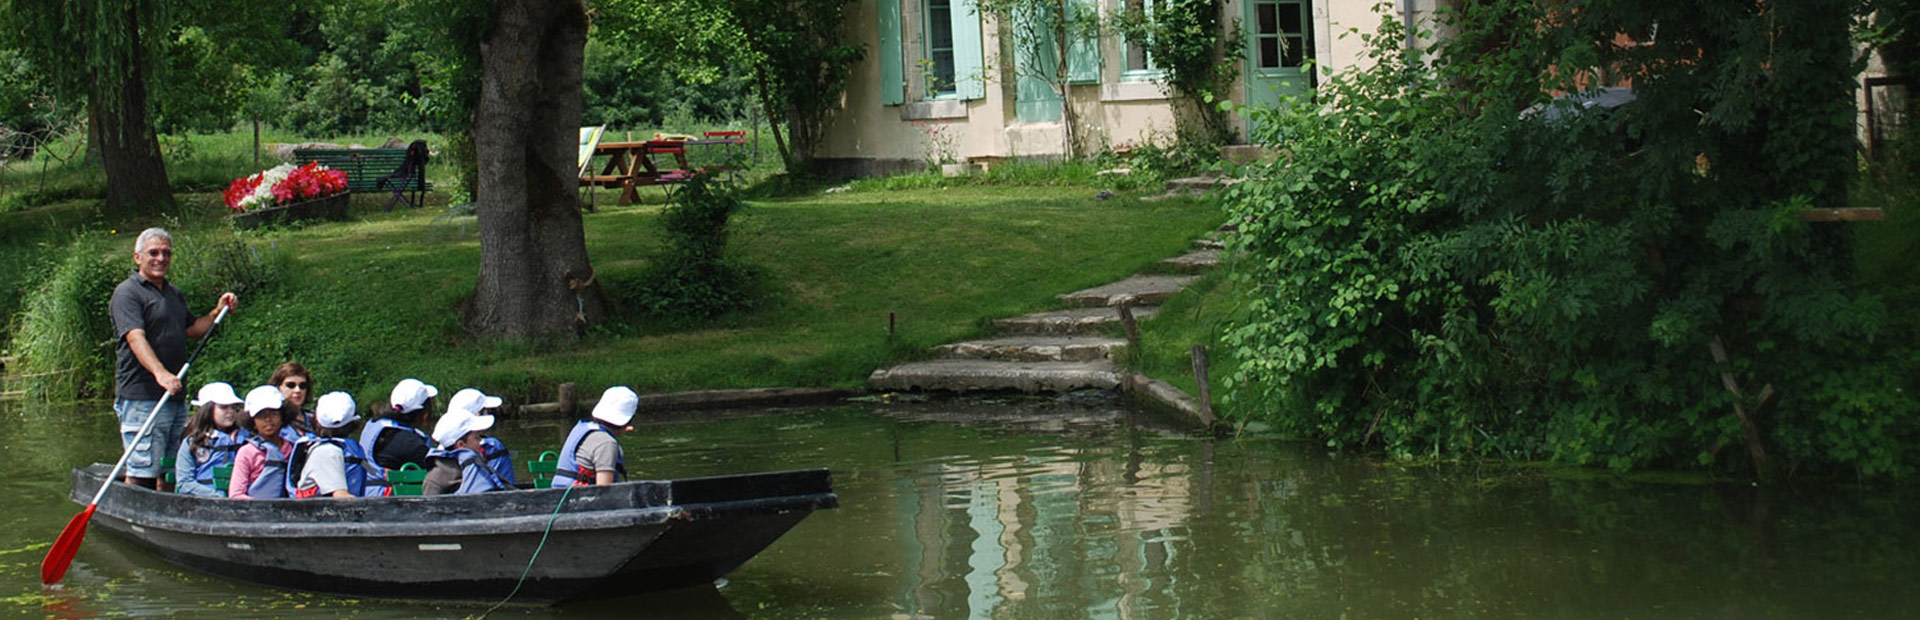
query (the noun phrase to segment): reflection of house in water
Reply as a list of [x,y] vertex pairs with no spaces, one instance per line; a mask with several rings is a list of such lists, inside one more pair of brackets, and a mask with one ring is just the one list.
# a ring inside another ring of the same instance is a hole
[[1093,463],[1076,461],[1074,453],[1054,452],[1006,457],[987,462],[955,461],[913,463],[895,483],[902,574],[896,601],[901,617],[988,618],[1016,615],[1071,616],[1119,619],[1177,617],[1177,599],[1169,566],[1185,549],[1185,530],[1192,511],[1192,483],[1185,463],[1127,463],[1108,458]]

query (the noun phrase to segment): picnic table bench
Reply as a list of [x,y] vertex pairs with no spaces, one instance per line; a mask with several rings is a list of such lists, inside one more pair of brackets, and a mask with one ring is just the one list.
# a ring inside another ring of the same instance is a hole
[[[583,155],[581,183],[586,186],[622,189],[618,204],[625,205],[638,202],[638,188],[653,185],[669,186],[685,182],[697,171],[688,161],[688,147],[700,147],[702,154],[717,147],[730,153],[744,145],[743,132],[707,132],[702,139],[662,139],[616,142],[598,142],[592,145],[591,155]],[[705,171],[733,170],[738,155],[723,155],[724,162],[700,167]],[[590,160],[596,156],[606,157],[606,162],[595,175]]]

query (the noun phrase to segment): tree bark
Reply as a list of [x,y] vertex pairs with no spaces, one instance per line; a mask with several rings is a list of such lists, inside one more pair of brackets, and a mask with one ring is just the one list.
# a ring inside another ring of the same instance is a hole
[[588,22],[582,0],[497,0],[494,23],[481,44],[482,86],[475,110],[473,135],[478,173],[476,199],[481,241],[481,267],[474,301],[465,316],[470,333],[486,339],[522,341],[581,335],[585,327],[602,319],[600,297],[587,254],[578,199],[575,148],[582,111],[582,75]]
[[122,63],[124,81],[103,77],[112,72],[97,72],[90,82],[89,113],[90,131],[97,140],[105,177],[105,211],[126,212],[138,207],[171,208],[175,204],[169,187],[165,166],[148,112],[146,83],[149,60],[144,57],[143,37],[158,35],[142,31],[134,9],[130,5],[122,16],[133,42],[120,48],[111,62]]

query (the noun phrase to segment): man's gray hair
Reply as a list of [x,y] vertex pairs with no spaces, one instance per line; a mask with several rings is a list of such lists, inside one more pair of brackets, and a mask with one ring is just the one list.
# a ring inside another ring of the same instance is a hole
[[144,252],[148,243],[154,240],[162,240],[171,245],[173,239],[169,232],[162,228],[156,227],[152,227],[141,232],[136,241],[135,250],[136,254]]

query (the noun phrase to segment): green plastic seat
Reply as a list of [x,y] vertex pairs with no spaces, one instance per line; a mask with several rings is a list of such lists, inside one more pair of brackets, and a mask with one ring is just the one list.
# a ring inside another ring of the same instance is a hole
[[541,453],[537,459],[527,463],[527,467],[533,478],[533,488],[538,489],[549,487],[558,465],[558,454],[554,451],[549,450]]
[[172,486],[176,484],[176,477],[175,473],[176,459],[172,457],[162,458],[160,463],[161,473],[161,477],[167,486]]
[[387,471],[387,480],[394,490],[393,494],[397,496],[418,496],[422,495],[423,482],[427,472],[415,463],[405,463],[399,469]]
[[213,472],[214,484],[215,489],[223,493],[227,493],[233,467],[232,464],[214,466]]

